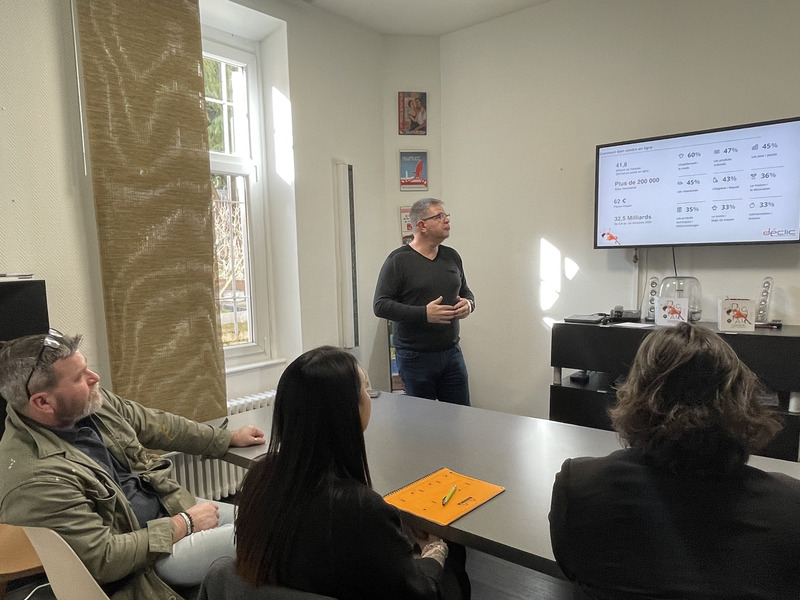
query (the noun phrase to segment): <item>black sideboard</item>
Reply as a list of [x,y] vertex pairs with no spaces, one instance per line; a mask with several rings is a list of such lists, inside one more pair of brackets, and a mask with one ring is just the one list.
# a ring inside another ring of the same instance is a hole
[[[642,340],[656,329],[652,326],[643,328],[621,326],[558,322],[553,325],[551,345],[551,365],[554,370],[550,393],[550,419],[558,421],[609,430],[613,429],[607,411],[617,401],[613,383],[626,375]],[[779,329],[758,329],[754,332],[720,333],[723,338],[736,352],[740,359],[756,373],[767,388],[778,395],[778,404],[775,408],[784,422],[784,428],[760,454],[779,459],[797,461],[800,450],[800,413],[788,412],[789,393],[800,389],[800,326],[786,325]],[[588,371],[589,380],[582,384],[562,376],[562,369],[574,369]],[[699,323],[717,332],[716,323]]]

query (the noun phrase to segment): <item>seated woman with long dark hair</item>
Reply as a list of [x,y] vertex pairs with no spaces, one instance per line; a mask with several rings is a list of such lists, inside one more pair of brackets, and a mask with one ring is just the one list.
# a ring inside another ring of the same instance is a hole
[[414,542],[405,534],[399,512],[372,489],[363,433],[370,419],[371,401],[366,391],[366,376],[352,355],[335,347],[325,346],[306,352],[289,365],[280,379],[275,402],[270,444],[266,457],[251,468],[238,495],[236,572],[253,587],[272,584],[334,597],[339,600],[360,599],[406,600],[467,597],[457,583],[450,589],[444,568],[448,547],[444,541],[418,534],[421,553],[414,553]]
[[560,567],[590,598],[619,600],[663,598],[676,599],[798,599],[800,588],[800,481],[784,475],[765,472],[746,464],[750,454],[762,448],[780,428],[773,411],[759,404],[760,381],[720,336],[704,327],[683,324],[654,331],[642,342],[627,379],[617,392],[618,403],[610,413],[615,430],[629,447],[601,458],[567,459],[556,479],[553,491],[550,524],[553,552]]

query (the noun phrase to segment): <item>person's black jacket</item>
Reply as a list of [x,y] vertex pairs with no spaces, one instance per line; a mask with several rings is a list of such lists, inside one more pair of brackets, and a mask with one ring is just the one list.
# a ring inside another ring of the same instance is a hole
[[746,465],[731,475],[713,479],[673,474],[650,465],[636,449],[616,451],[607,457],[569,459],[564,463],[554,485],[550,517],[552,548],[560,568],[592,598],[621,600],[651,598],[780,600],[800,598],[800,481],[781,474],[768,473]]

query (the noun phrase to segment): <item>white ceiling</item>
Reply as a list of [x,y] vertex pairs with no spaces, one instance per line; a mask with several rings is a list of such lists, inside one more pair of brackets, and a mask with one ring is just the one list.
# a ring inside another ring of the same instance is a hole
[[412,35],[440,35],[493,19],[550,0],[301,0],[311,5],[347,18],[371,30],[385,34]]
[[[430,35],[437,36],[480,23],[536,5],[545,3],[550,0],[283,0],[290,3],[328,11],[353,21],[373,31],[384,34],[407,35]],[[202,23],[213,23],[216,28],[226,31],[236,31],[238,35],[257,41],[261,39],[277,24],[275,20],[245,8],[233,0],[199,0]]]
[[279,21],[267,15],[244,7],[235,2],[228,0],[199,0],[199,6],[201,23],[205,26],[212,26],[217,29],[257,42],[261,40],[279,25]]

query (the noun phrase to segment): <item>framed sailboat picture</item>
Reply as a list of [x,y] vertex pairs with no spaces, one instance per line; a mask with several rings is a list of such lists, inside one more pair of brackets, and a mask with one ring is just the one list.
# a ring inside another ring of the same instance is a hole
[[400,191],[428,191],[428,154],[427,150],[400,150],[399,157]]

